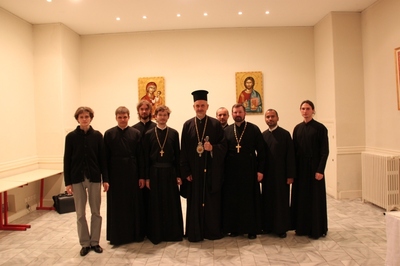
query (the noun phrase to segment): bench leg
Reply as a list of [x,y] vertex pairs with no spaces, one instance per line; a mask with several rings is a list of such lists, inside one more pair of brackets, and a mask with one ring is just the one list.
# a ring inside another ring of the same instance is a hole
[[56,208],[52,207],[45,207],[43,206],[44,190],[44,179],[41,179],[40,189],[40,193],[39,206],[36,207],[36,210],[53,210]]
[[[8,224],[8,198],[7,191],[5,191],[4,194],[4,213],[2,209],[0,212],[0,230],[12,230],[25,231],[26,229],[32,227],[29,225],[24,225],[12,224]],[[3,193],[0,193],[0,206],[3,206]]]

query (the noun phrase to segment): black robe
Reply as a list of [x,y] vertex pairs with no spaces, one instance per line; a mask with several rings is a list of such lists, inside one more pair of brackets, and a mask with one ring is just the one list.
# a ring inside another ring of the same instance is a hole
[[262,185],[262,205],[263,223],[262,228],[265,233],[269,233],[271,232],[279,235],[285,233],[291,229],[290,208],[290,187],[287,183],[287,178],[295,178],[295,157],[293,143],[290,133],[286,130],[278,126],[275,130],[271,131],[267,130],[263,132],[263,137],[265,145],[266,155],[266,163]]
[[[195,118],[186,121],[183,126],[181,140],[181,176],[183,183],[181,187],[181,195],[187,198],[186,229],[186,234],[189,241],[193,242],[202,241],[204,238],[212,240],[222,238],[221,227],[221,188],[223,179],[224,159],[226,152],[226,143],[223,130],[219,121],[212,117],[206,116],[208,121],[206,127],[204,137],[208,136],[213,148],[212,154],[205,151],[200,158],[196,150],[198,143],[197,135],[195,127]],[[196,117],[198,125],[198,131],[201,138],[206,118],[203,118],[201,124]],[[194,178],[190,183],[186,178],[190,175]],[[204,173],[205,165],[207,170]],[[204,181],[206,175],[206,181],[204,185]]]
[[[183,236],[183,220],[182,213],[179,190],[177,183],[177,178],[180,177],[180,166],[179,168],[180,158],[179,135],[176,129],[168,128],[168,135],[166,136],[167,129],[162,130],[158,128],[146,131],[143,143],[146,163],[146,179],[150,181],[149,201],[148,212],[147,237],[153,244],[157,244],[163,241],[181,241]],[[163,151],[162,157],[160,151],[166,137],[167,137]],[[155,130],[157,131],[159,143],[156,136]]]
[[327,205],[326,198],[325,177],[319,181],[315,179],[315,174],[318,173],[324,174],[327,159],[329,154],[328,133],[326,127],[322,124],[314,120],[312,120],[307,123],[303,122],[297,125],[294,129],[293,134],[293,138],[296,160],[297,178],[293,184],[292,189],[292,197],[293,223],[296,230],[296,234],[301,235],[307,235],[313,238],[318,238],[326,234],[328,230],[327,215]]
[[[225,129],[225,135],[228,145],[228,150],[225,163],[225,175],[223,189],[223,233],[251,234],[256,234],[261,232],[261,203],[260,184],[257,179],[257,172],[264,173],[265,156],[264,145],[260,129],[254,124],[248,122],[240,143],[241,148],[238,154],[237,148],[237,141],[234,134],[234,123]],[[240,127],[236,127],[237,131],[237,138],[239,139],[243,131],[246,122],[243,122]]]
[[[141,140],[143,141],[145,133],[149,130],[154,129],[154,126],[155,128],[157,124],[154,122],[150,120],[145,123],[144,123],[140,121],[132,126],[134,128],[140,131],[142,137]],[[147,222],[148,214],[148,209],[149,195],[149,191],[147,187],[145,187],[142,189],[142,193],[144,205],[145,221],[144,228],[146,235],[147,233],[147,228],[148,220]]]
[[110,186],[107,195],[107,238],[113,246],[133,242],[144,241],[144,209],[141,189],[139,187],[139,178],[144,178],[144,166],[143,155],[140,140],[140,132],[132,127],[128,127],[123,130],[118,127],[114,127],[106,131],[104,136],[109,174],[109,182]]

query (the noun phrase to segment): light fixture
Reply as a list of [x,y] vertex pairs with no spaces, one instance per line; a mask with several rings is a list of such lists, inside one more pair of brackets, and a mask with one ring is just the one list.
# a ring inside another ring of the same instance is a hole
[[147,15],[146,17],[145,15],[141,18],[146,19],[147,19]]
[[208,16],[208,14],[206,12],[202,15],[207,16]]
[[177,17],[181,17],[181,14],[177,14]]
[[121,20],[120,17],[117,17],[116,20],[119,21]]
[[48,3],[49,1],[49,3],[53,1],[51,0],[47,0]]
[[240,11],[239,10],[238,15],[242,15],[242,12]]
[[266,11],[265,14],[270,14],[270,12],[268,11]]

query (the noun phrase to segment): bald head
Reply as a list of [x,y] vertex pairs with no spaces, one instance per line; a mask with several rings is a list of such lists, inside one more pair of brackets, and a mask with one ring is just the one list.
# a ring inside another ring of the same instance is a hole
[[227,122],[229,118],[229,112],[225,107],[221,107],[217,109],[216,113],[216,117],[220,122],[223,128],[227,126]]

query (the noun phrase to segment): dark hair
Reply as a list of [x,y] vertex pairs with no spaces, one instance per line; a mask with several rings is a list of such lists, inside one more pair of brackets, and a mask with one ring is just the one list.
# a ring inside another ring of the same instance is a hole
[[275,112],[276,116],[279,117],[278,112],[274,109],[269,109],[265,112]]
[[253,88],[255,84],[255,81],[253,77],[249,76],[250,77],[246,77],[246,79],[244,81],[244,85],[246,88],[246,82],[247,80],[251,80],[253,84]]
[[83,113],[84,112],[88,112],[91,119],[93,119],[94,115],[94,111],[89,107],[81,106],[80,108],[79,106],[74,115],[74,116],[77,121],[79,116],[79,115]]
[[300,109],[303,104],[307,104],[311,106],[312,110],[316,109],[315,108],[313,102],[309,100],[304,100],[300,105]]
[[122,114],[128,114],[126,115],[130,116],[130,112],[129,109],[124,106],[121,106],[117,108],[115,112],[115,115]]
[[241,103],[237,103],[233,105],[232,108],[232,114],[233,112],[234,107],[235,108],[239,108],[242,107],[245,113],[246,111],[246,110],[243,104]]

